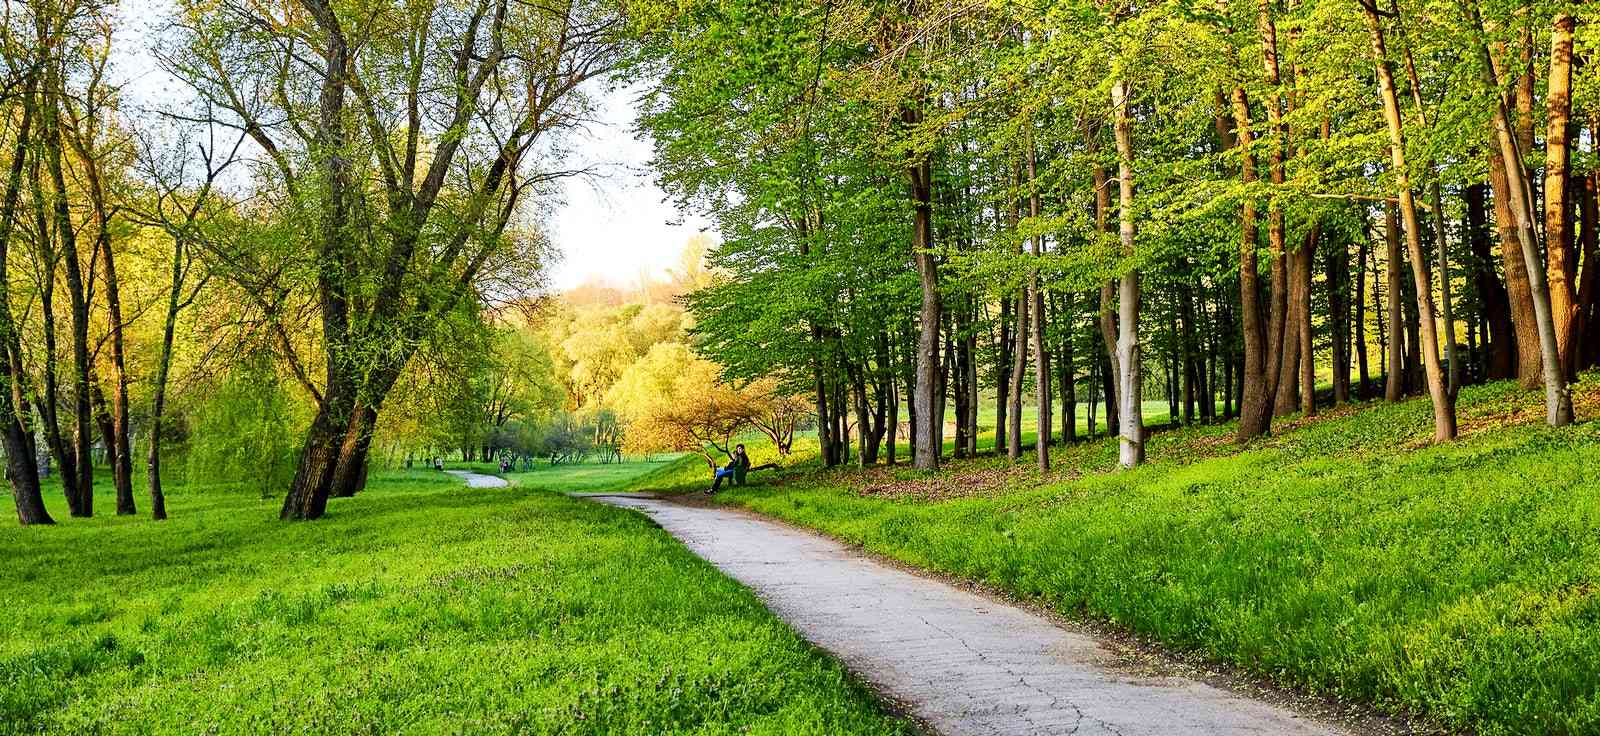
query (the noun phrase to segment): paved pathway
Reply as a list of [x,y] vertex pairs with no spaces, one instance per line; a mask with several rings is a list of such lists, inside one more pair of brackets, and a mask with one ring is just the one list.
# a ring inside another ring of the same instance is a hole
[[1204,734],[1334,734],[1343,732],[1279,707],[1185,678],[1141,676],[1118,670],[1113,656],[1092,637],[1059,627],[1044,617],[867,559],[838,542],[731,510],[687,506],[646,496],[592,494],[594,500],[644,512],[696,553],[755,591],[774,612],[812,642],[833,654],[942,735],[1113,734],[1118,736]]
[[496,476],[487,475],[466,471],[448,470],[444,472],[464,479],[469,488],[492,488],[507,487],[509,484],[507,480]]

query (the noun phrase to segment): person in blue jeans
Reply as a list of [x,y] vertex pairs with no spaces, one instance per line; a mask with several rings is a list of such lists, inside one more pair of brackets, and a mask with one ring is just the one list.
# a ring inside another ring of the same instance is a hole
[[730,483],[737,485],[743,485],[745,475],[750,471],[750,462],[743,444],[738,444],[735,448],[729,463],[722,468],[716,470],[712,486],[706,492],[707,496],[720,491],[720,486],[725,478],[731,478]]

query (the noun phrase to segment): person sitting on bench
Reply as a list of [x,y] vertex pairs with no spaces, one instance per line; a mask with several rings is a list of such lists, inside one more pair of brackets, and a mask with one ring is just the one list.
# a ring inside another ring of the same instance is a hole
[[719,492],[721,484],[726,477],[734,485],[743,485],[747,474],[750,469],[750,461],[743,444],[738,444],[735,448],[729,463],[722,468],[716,470],[711,488],[706,491],[707,496]]

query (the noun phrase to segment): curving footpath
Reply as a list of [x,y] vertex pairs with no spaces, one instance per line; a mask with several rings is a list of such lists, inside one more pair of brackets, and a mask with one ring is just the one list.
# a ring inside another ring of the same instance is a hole
[[867,559],[838,542],[732,510],[688,506],[651,497],[620,494],[572,494],[645,513],[697,554],[752,589],[776,615],[941,734],[1173,736],[1227,734],[1338,734],[1344,731],[1279,707],[1183,677],[1138,675],[1117,669],[1116,658],[1093,637],[1061,628],[1042,616]]
[[500,477],[464,471],[452,470],[446,470],[445,472],[463,479],[469,488],[496,488],[509,486],[508,481]]

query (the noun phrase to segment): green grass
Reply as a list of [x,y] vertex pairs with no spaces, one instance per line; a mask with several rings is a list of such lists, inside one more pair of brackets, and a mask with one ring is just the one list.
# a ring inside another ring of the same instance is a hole
[[[1066,613],[1102,620],[1288,685],[1363,701],[1485,734],[1600,734],[1600,422],[1595,421],[1600,376],[1590,374],[1579,387],[1587,422],[1557,431],[1542,426],[1541,396],[1505,383],[1465,389],[1461,397],[1462,440],[1430,446],[1431,422],[1427,400],[1368,405],[1294,428],[1240,450],[1231,443],[1232,425],[1156,433],[1149,442],[1150,464],[1131,472],[1115,472],[1115,441],[1087,443],[1056,452],[1057,472],[1043,483],[1032,469],[1011,470],[1011,480],[976,498],[862,496],[860,470],[796,474],[779,483],[732,490],[722,500],[819,530],[904,562],[980,582],[1035,599]],[[953,466],[945,472],[987,474],[1006,466],[1004,460],[987,458]],[[912,482],[918,476],[904,469],[887,475]]]
[[327,518],[306,524],[277,522],[278,500],[219,490],[170,489],[171,521],[110,517],[111,498],[98,498],[101,517],[68,520],[55,489],[48,494],[57,527],[0,528],[0,579],[5,615],[0,617],[0,734],[171,733],[890,734],[910,731],[831,660],[812,649],[776,619],[748,592],[698,559],[640,515],[552,494],[464,488],[457,479],[421,469],[375,474],[369,489],[353,499],[333,501]]
[[624,487],[637,479],[676,465],[681,458],[678,454],[656,455],[649,460],[633,458],[611,463],[592,462],[581,464],[565,463],[553,466],[543,462],[537,463],[531,470],[508,472],[503,476],[518,486],[542,490],[589,492],[613,490]]

